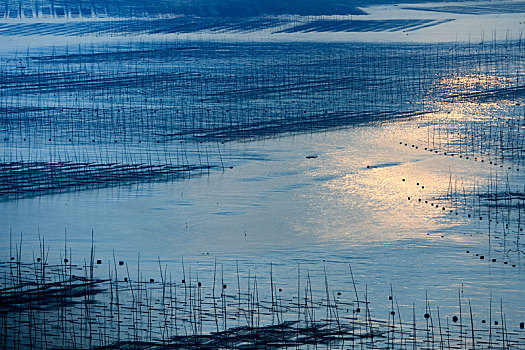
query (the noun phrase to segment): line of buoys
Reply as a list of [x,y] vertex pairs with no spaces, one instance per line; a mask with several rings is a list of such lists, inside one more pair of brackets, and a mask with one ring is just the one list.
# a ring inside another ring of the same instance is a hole
[[[459,155],[459,158],[470,160],[478,161],[478,157],[475,157]],[[427,148],[429,147],[424,147],[424,151],[425,150],[430,152],[439,153],[439,150],[431,149]],[[450,156],[452,157],[456,155],[453,153],[449,153],[445,151],[445,152],[441,153],[446,156]],[[489,160],[489,164],[496,166],[499,164],[497,163]],[[413,148],[418,149],[418,145],[412,145]],[[508,170],[512,170],[512,166],[508,166],[507,168]],[[480,162],[484,163],[484,159],[479,159]],[[504,168],[504,165],[500,164],[500,168]],[[516,167],[516,171],[520,171],[520,169]],[[408,146],[408,143],[404,143],[405,146]],[[401,140],[400,144],[402,145],[403,143]]]

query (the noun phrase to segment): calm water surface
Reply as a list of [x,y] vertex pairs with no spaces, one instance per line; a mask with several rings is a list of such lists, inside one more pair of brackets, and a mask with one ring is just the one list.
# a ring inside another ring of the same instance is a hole
[[[273,264],[274,279],[284,292],[296,290],[297,268],[319,282],[316,292],[324,293],[323,275],[326,268],[330,286],[351,298],[354,294],[348,266],[353,268],[359,293],[364,294],[366,289],[379,316],[387,317],[391,283],[399,304],[410,314],[412,301],[416,303],[416,309],[423,310],[427,293],[431,307],[439,306],[445,316],[457,313],[458,291],[471,300],[476,317],[487,317],[490,293],[496,301],[503,298],[509,324],[518,322],[525,311],[523,299],[525,287],[521,261],[512,261],[507,265],[481,260],[473,253],[487,254],[488,247],[482,224],[463,215],[457,215],[417,202],[418,198],[429,200],[446,192],[451,168],[468,186],[487,171],[485,165],[433,154],[398,142],[422,143],[426,135],[417,133],[416,121],[382,126],[363,127],[317,134],[292,136],[245,143],[226,143],[225,165],[232,167],[177,182],[141,185],[48,196],[0,203],[3,242],[9,242],[9,227],[15,242],[23,232],[23,256],[29,261],[38,246],[38,231],[51,248],[50,259],[59,259],[64,250],[64,240],[78,263],[88,256],[92,230],[95,238],[96,258],[104,261],[98,272],[103,275],[108,270],[104,265],[113,255],[135,267],[140,252],[141,269],[146,276],[158,277],[158,259],[167,264],[174,275],[181,274],[182,263],[202,280],[211,282],[215,258],[223,268],[226,280],[234,280],[237,262],[242,276],[257,274],[263,286],[269,281],[270,262]],[[10,247],[3,245],[2,256],[8,257]]]

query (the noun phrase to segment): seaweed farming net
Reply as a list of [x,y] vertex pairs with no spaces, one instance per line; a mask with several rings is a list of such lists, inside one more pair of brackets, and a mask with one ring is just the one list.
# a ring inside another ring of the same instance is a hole
[[[325,271],[324,281],[312,279],[309,273],[298,271],[296,294],[284,293],[270,274],[270,283],[258,285],[258,277],[237,272],[235,280],[228,282],[216,265],[213,281],[202,281],[190,271],[177,278],[159,263],[161,281],[145,280],[139,272],[133,277],[126,262],[108,262],[108,277],[99,278],[101,261],[95,262],[92,255],[91,260],[83,265],[75,265],[67,257],[62,264],[50,264],[47,258],[37,258],[31,263],[21,263],[16,256],[0,266],[2,271],[0,344],[5,348],[147,349],[170,348],[310,348],[357,347],[367,349],[387,348],[394,349],[418,348],[460,349],[465,348],[516,349],[524,347],[523,325],[515,328],[506,324],[504,309],[496,303],[491,307],[489,319],[474,323],[470,302],[459,295],[459,315],[440,315],[439,307],[433,309],[428,302],[424,311],[399,306],[396,298],[390,290],[390,306],[384,319],[373,316],[377,313],[365,294],[360,300],[358,292],[345,294],[331,288]],[[321,292],[313,285],[319,282],[325,286]]]
[[[202,172],[214,167],[224,168],[221,149],[224,142],[262,138],[285,134],[314,132],[365,124],[386,122],[446,111],[452,100],[520,99],[523,92],[523,45],[521,41],[509,41],[504,43],[419,45],[366,44],[178,42],[174,44],[133,43],[114,46],[88,46],[57,48],[13,56],[0,62],[0,131],[2,176],[8,180],[0,193],[3,199],[45,193],[47,189],[73,190],[93,187],[87,175],[91,172],[108,176],[97,176],[97,186],[105,182],[108,186],[165,178],[156,174],[178,173],[182,170]],[[471,132],[471,139],[482,137],[487,141],[467,143],[469,148],[483,145],[483,152],[502,152],[523,158],[523,141],[519,106],[515,106],[511,123],[489,129],[504,136],[497,138],[467,121],[452,123],[449,134],[454,134],[455,127]],[[468,139],[463,136],[453,143],[450,137],[448,145],[462,149],[461,141]],[[24,169],[21,179],[9,180],[17,169]],[[507,133],[516,144],[506,148]]]

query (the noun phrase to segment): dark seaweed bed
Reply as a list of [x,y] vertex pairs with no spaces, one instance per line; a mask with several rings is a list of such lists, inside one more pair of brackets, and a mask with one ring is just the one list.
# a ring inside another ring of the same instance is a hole
[[184,16],[166,19],[137,19],[121,21],[109,20],[87,21],[71,21],[55,23],[0,23],[0,35],[11,36],[49,35],[54,36],[77,36],[96,35],[121,36],[147,34],[175,34],[207,32],[212,33],[249,33],[264,30],[274,33],[296,33],[301,32],[305,33],[320,32],[385,32],[410,31],[442,24],[454,19],[438,20],[422,19],[388,20],[361,20],[305,19],[298,21],[276,17],[202,17]]

